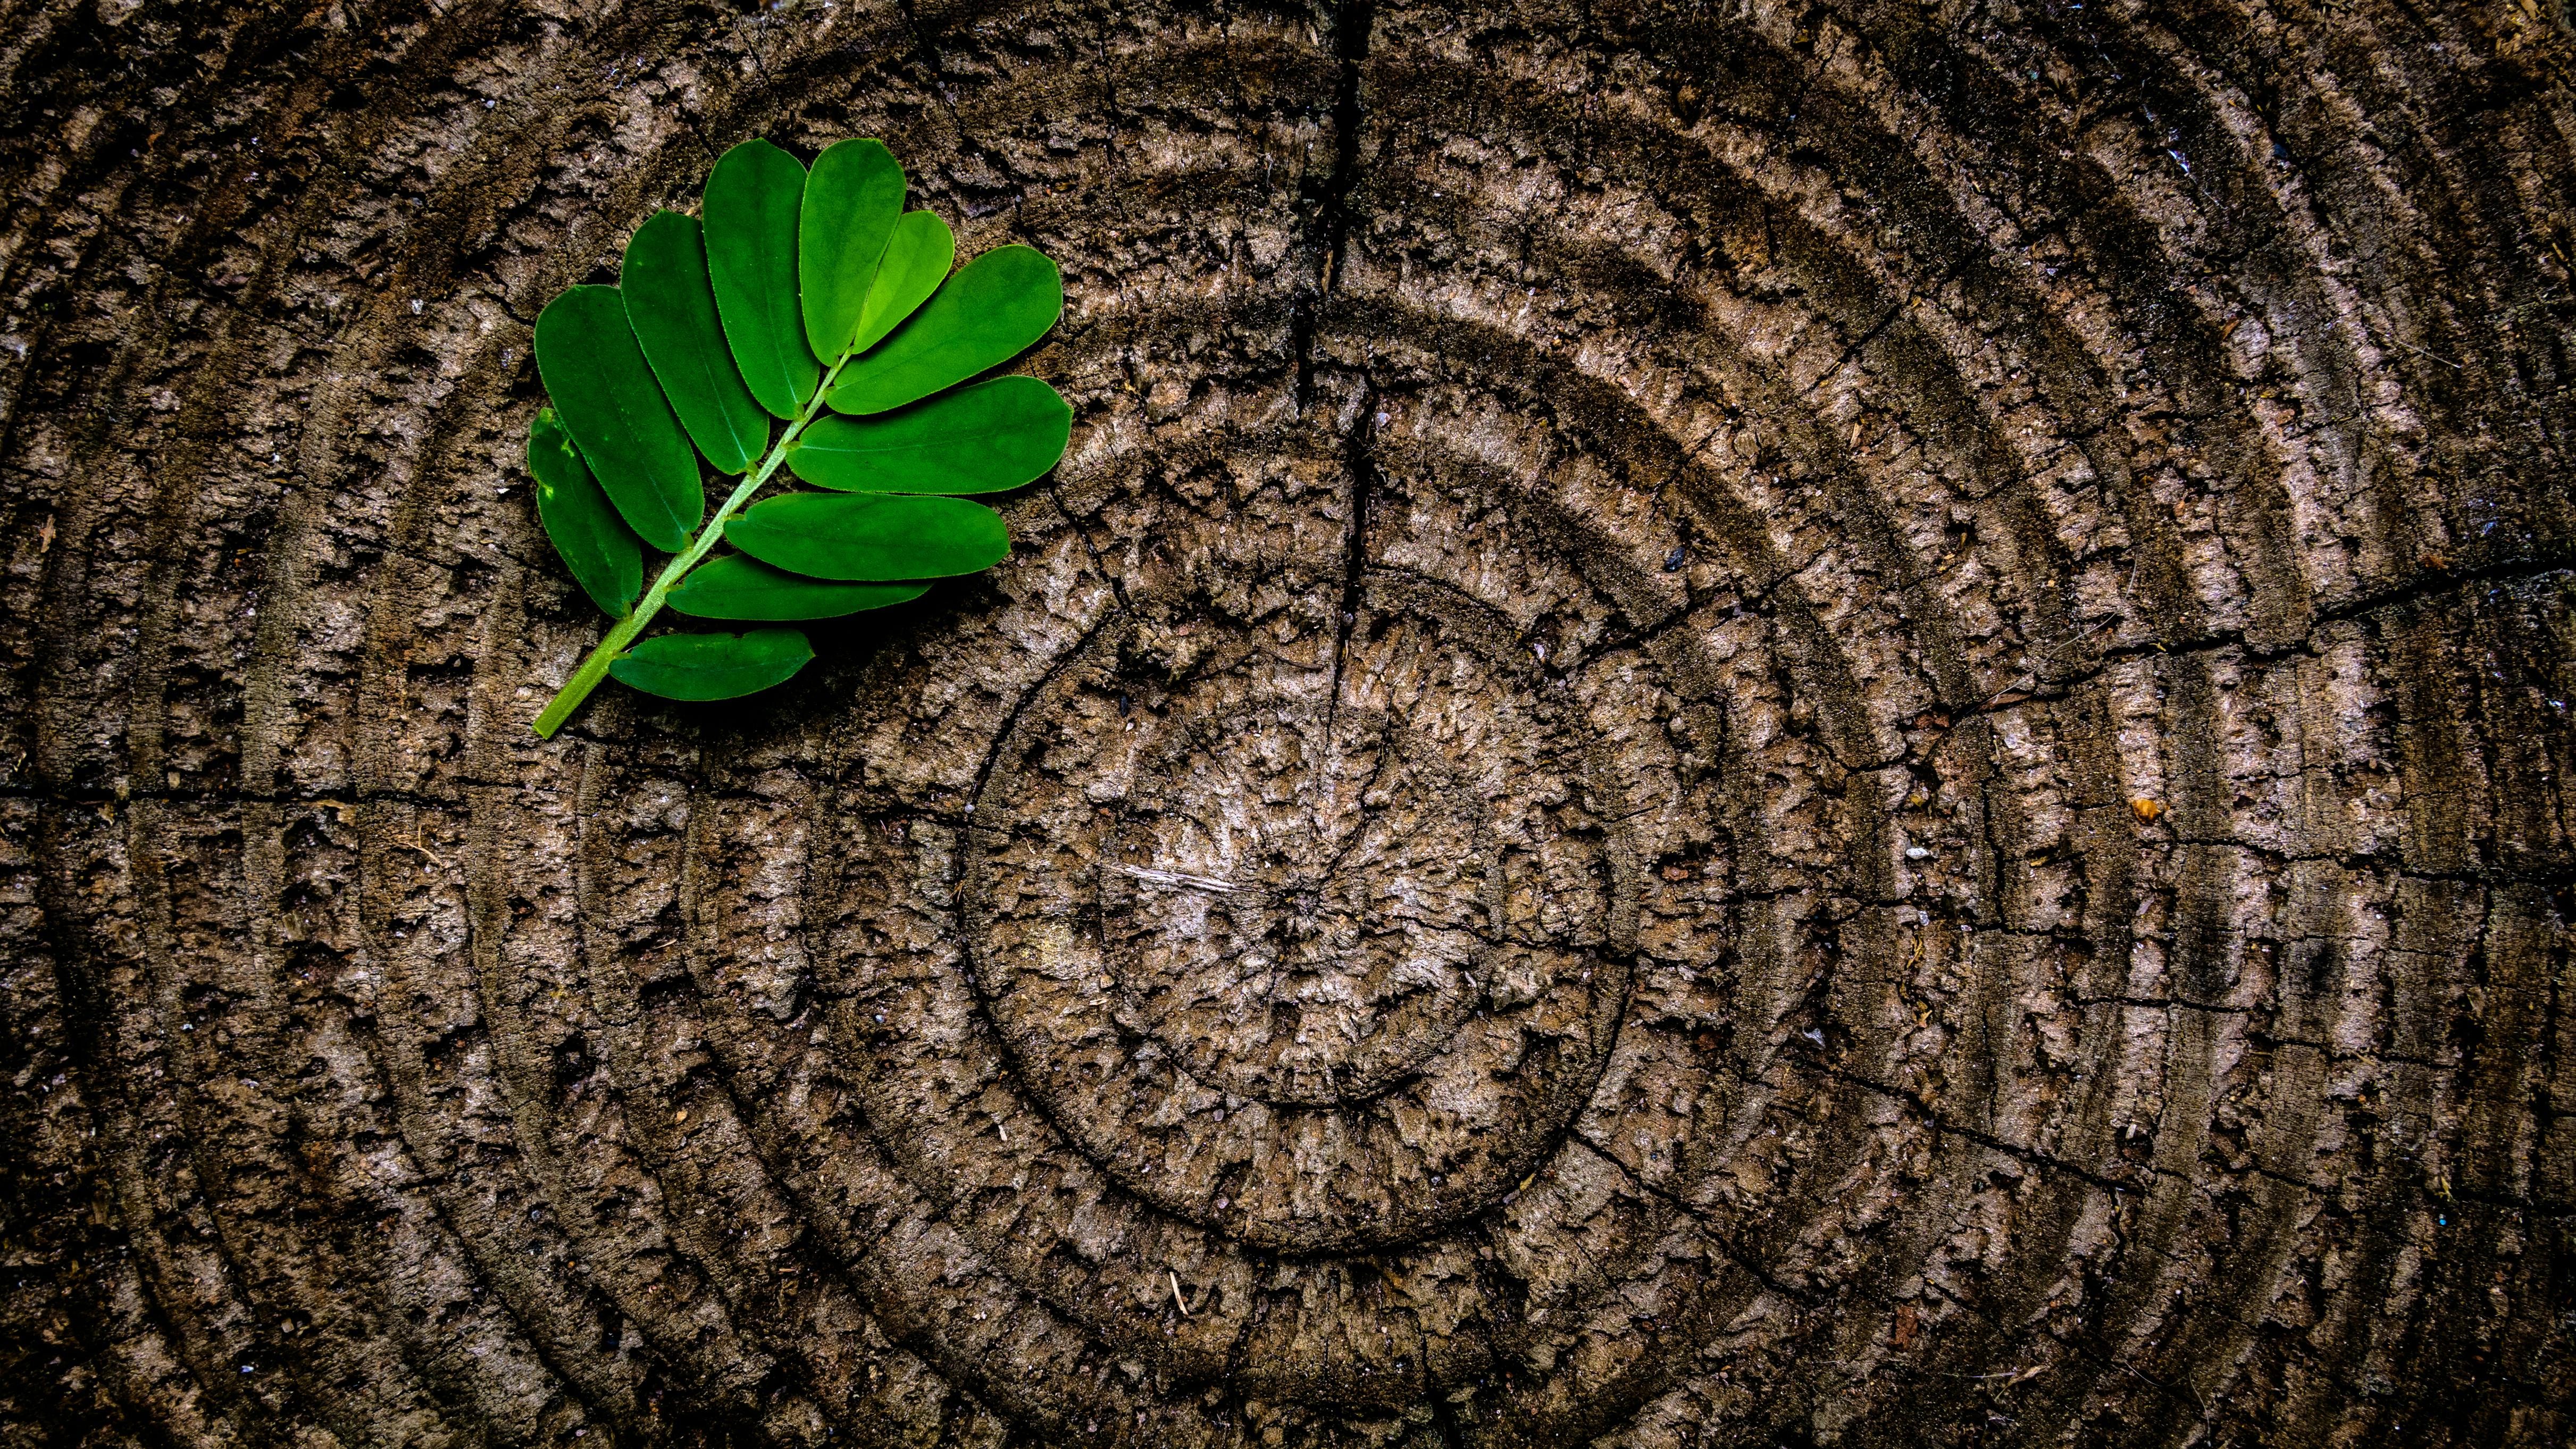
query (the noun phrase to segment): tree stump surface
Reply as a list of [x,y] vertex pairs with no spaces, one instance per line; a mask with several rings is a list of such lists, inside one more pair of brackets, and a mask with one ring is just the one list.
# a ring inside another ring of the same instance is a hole
[[[981,5],[15,0],[0,5],[0,500],[0,1013],[0,1445],[1234,1445],[2560,1445],[2576,1435],[2576,1007],[2570,950],[2576,663],[2570,27],[2557,0],[2189,4]],[[519,451],[540,396],[529,323],[748,136],[812,152],[847,134],[883,136],[968,254],[1026,240],[1064,264],[1066,319],[1027,361],[1078,409],[1065,463],[1006,501],[1014,557],[905,609],[817,627],[818,662],[773,695],[685,708],[607,688],[551,743],[527,725],[603,626],[541,536]]]

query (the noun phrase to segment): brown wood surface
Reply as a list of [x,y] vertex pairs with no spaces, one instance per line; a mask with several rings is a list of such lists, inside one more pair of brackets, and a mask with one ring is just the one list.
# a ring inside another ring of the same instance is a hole
[[[1760,1446],[2565,1444],[2576,1431],[2576,1019],[2569,930],[2576,662],[2570,28],[2559,0],[1414,6],[0,0],[0,1445]],[[608,688],[550,744],[527,724],[601,628],[541,537],[518,452],[539,397],[529,322],[747,136],[812,150],[849,134],[885,137],[970,254],[1021,239],[1063,261],[1069,312],[1031,361],[1078,409],[1065,464],[1006,502],[1015,556],[910,608],[816,628],[818,663],[773,696],[679,708]]]

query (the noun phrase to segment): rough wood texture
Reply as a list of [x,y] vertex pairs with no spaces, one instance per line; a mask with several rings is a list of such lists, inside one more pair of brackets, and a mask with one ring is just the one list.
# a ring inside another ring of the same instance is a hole
[[[2,2],[0,773],[0,1445],[520,1445],[2564,1444],[2576,1431],[2576,1006],[2569,944],[2576,614],[2566,25],[2556,2],[1818,5],[1183,6]],[[1033,362],[1080,410],[1065,466],[1008,502],[1015,558],[901,613],[822,628],[808,675],[748,707],[658,707],[611,688],[550,745],[526,726],[600,625],[543,544],[517,454],[538,395],[527,323],[745,136],[813,147],[880,134],[972,252],[1022,238],[1065,261],[1071,310]]]

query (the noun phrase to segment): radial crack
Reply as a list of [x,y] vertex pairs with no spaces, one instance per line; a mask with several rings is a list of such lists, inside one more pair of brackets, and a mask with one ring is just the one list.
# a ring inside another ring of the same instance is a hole
[[1334,724],[1340,702],[1348,645],[1356,623],[1366,563],[1368,507],[1377,482],[1374,449],[1379,397],[1372,383],[1363,394],[1345,442],[1345,464],[1350,480],[1344,550],[1344,574],[1342,594],[1336,617],[1331,686],[1328,696],[1325,731],[1328,749],[1334,737]]
[[1373,17],[1373,0],[1348,0],[1335,8],[1332,25],[1333,45],[1339,64],[1332,118],[1335,137],[1335,159],[1320,196],[1320,219],[1324,233],[1324,258],[1315,290],[1300,293],[1291,303],[1291,344],[1296,367],[1294,402],[1302,416],[1312,398],[1314,337],[1323,298],[1331,293],[1342,270],[1351,219],[1350,195],[1355,185],[1359,161],[1359,132],[1363,117],[1359,92],[1361,67],[1367,56]]

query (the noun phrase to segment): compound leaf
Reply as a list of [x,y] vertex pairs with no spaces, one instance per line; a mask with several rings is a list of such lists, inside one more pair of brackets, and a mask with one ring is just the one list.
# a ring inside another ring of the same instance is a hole
[[[1064,286],[1055,264],[1028,246],[1001,246],[954,272],[956,237],[934,213],[904,213],[905,176],[878,140],[834,144],[808,168],[764,140],[728,150],[709,176],[701,219],[672,211],[651,217],[628,242],[621,287],[573,286],[538,317],[535,354],[552,405],[533,421],[527,454],[543,526],[583,590],[620,620],[532,722],[539,737],[551,737],[605,677],[671,699],[716,700],[758,692],[793,676],[814,654],[804,633],[781,627],[636,640],[657,610],[757,624],[835,618],[920,598],[937,578],[974,573],[1009,557],[1010,533],[999,513],[961,496],[1022,487],[1058,463],[1070,441],[1071,407],[1045,382],[1015,375],[961,387],[1027,349],[1061,317]],[[831,491],[755,499],[755,486],[736,488],[710,523],[700,456],[725,473],[771,479],[779,465]],[[646,591],[644,544],[687,558]],[[813,416],[824,377],[839,379],[828,400],[836,416]],[[740,552],[703,558],[718,532]],[[776,418],[799,424],[792,439],[774,439]]]
[[790,621],[832,618],[910,601],[928,591],[927,583],[863,583],[817,579],[786,572],[742,555],[724,555],[701,564],[665,597],[673,609],[700,618],[749,621]]
[[724,474],[746,473],[769,447],[770,419],[736,370],[718,313],[700,221],[680,213],[665,211],[652,216],[636,233],[627,246],[619,286],[633,331],[670,405],[701,452]]
[[938,289],[954,262],[955,242],[948,224],[929,210],[902,213],[893,229],[864,304],[850,350],[857,353],[870,349],[918,308]]
[[802,195],[798,236],[799,276],[803,319],[813,354],[828,361],[848,351],[884,251],[902,210],[906,183],[900,166],[880,141],[856,138],[835,144],[819,155]]
[[532,425],[526,455],[543,527],[576,580],[595,603],[612,616],[623,616],[641,588],[641,548],[634,534],[619,517],[552,409],[540,409]]
[[1056,264],[1031,247],[1011,244],[984,254],[950,277],[929,302],[872,352],[852,363],[832,391],[828,405],[844,414],[867,415],[903,406],[1008,360],[1042,336],[1061,314],[1064,294]]
[[1009,556],[1008,528],[994,510],[961,499],[864,494],[798,494],[780,495],[755,504],[726,526],[725,538],[748,555],[782,569],[819,578],[858,581],[912,580],[972,573]]
[[843,491],[955,494],[995,491],[1017,487],[1042,475],[1059,461],[1068,443],[1072,410],[1054,388],[1038,378],[1014,375],[959,389],[896,412],[859,419],[826,416],[809,426],[787,453],[787,466],[806,482]]
[[587,285],[570,288],[547,305],[535,326],[535,344],[541,377],[561,420],[621,517],[647,544],[670,553],[681,550],[705,513],[705,502],[696,457],[632,332],[617,288]]
[[645,640],[608,664],[608,674],[629,686],[670,699],[693,701],[721,700],[754,693],[792,677],[814,654],[805,635],[794,629],[760,629],[741,634],[671,634]]
[[786,151],[757,138],[730,148],[714,167],[703,196],[704,234],[710,280],[726,338],[744,381],[763,409],[780,419],[793,419],[811,399],[822,372],[803,327],[798,288],[798,215],[807,183],[805,167]]

